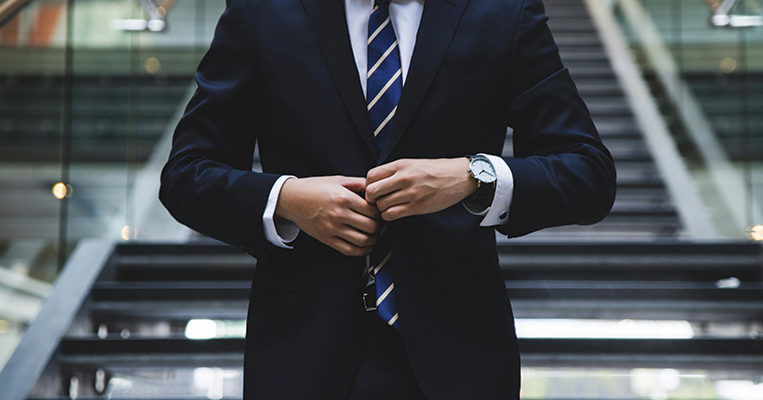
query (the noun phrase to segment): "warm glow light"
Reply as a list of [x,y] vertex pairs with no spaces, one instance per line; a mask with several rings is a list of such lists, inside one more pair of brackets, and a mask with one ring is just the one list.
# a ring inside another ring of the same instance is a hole
[[128,225],[125,225],[121,230],[121,236],[123,240],[130,240],[134,239],[137,235],[137,231],[133,228]]
[[5,320],[0,319],[0,334],[5,333],[7,332],[8,328],[8,322]]
[[59,182],[60,183],[57,183],[53,186],[52,191],[53,195],[58,199],[62,199],[66,197],[67,195],[67,187],[68,186],[63,183]]
[[150,74],[154,74],[158,72],[161,68],[161,64],[157,58],[153,57],[150,57],[145,61],[144,66],[146,71]]
[[735,60],[729,57],[725,57],[721,61],[720,60],[719,67],[721,71],[728,74],[733,72],[736,68],[737,64]]
[[755,225],[757,226],[749,227],[747,228],[745,234],[747,238],[752,240],[759,241],[763,241],[763,225]]
[[161,6],[156,9],[158,15],[162,17],[166,16],[166,9],[163,7]]

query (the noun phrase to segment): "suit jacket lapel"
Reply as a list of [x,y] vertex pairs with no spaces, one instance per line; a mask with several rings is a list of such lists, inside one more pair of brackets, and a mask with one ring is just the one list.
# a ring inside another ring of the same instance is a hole
[[395,116],[392,120],[390,135],[378,159],[379,164],[383,164],[405,131],[410,121],[432,82],[450,44],[464,10],[469,0],[426,0],[409,69]]
[[323,55],[336,85],[356,125],[374,158],[378,159],[379,153],[372,130],[370,119],[360,83],[348,32],[343,0],[301,0]]

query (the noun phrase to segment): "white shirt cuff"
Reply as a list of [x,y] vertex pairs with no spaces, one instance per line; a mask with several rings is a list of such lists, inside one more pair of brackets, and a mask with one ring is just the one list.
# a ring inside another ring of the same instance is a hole
[[506,163],[501,157],[480,153],[488,158],[495,168],[497,179],[494,196],[491,205],[482,211],[478,212],[473,211],[462,202],[467,210],[472,214],[484,216],[480,224],[483,227],[495,226],[504,224],[508,219],[513,193],[513,188],[514,184],[512,172]]
[[296,176],[284,175],[279,178],[272,187],[268,199],[262,218],[264,228],[265,238],[274,245],[281,248],[290,249],[294,248],[288,244],[295,240],[300,231],[299,227],[294,222],[284,219],[280,219],[274,222],[274,216],[279,196],[284,183],[289,179],[296,179]]

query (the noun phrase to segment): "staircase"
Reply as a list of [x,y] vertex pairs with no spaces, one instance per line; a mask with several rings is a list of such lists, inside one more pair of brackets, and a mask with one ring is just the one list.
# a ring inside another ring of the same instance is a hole
[[[113,244],[104,241],[84,240],[70,259],[47,303],[0,377],[0,385],[12,399],[60,399],[75,391],[82,399],[94,396],[147,399],[204,397],[221,389],[225,397],[240,398],[245,322],[249,291],[256,261],[233,247],[203,241],[181,245],[159,244]],[[695,370],[732,370],[742,377],[763,373],[763,341],[747,336],[747,330],[762,332],[763,304],[763,250],[756,244],[627,244],[590,245],[537,243],[499,246],[500,261],[516,317],[524,366],[538,368],[677,368]],[[537,318],[602,320],[687,319],[691,324],[688,337],[653,339],[621,338],[599,339],[522,336],[523,326]],[[743,335],[721,337],[712,334],[714,328],[739,325]],[[735,288],[720,288],[717,281],[733,275],[743,282]]]

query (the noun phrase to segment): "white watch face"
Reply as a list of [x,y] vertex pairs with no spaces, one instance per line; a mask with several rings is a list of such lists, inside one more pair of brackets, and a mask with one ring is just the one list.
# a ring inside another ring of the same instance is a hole
[[470,168],[474,177],[480,181],[484,183],[490,183],[494,182],[497,178],[495,170],[492,164],[488,160],[481,158],[474,158],[470,164]]

